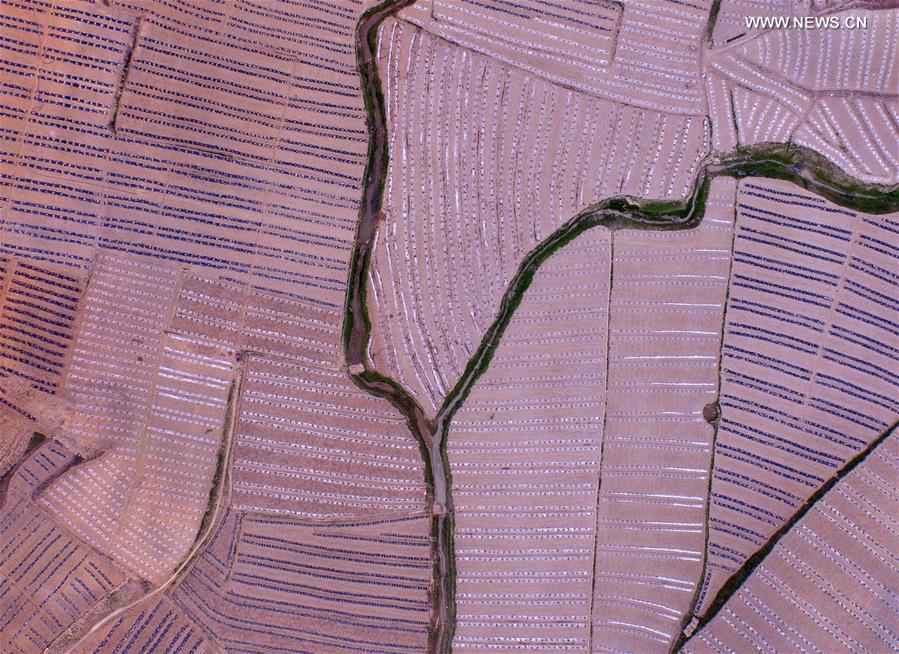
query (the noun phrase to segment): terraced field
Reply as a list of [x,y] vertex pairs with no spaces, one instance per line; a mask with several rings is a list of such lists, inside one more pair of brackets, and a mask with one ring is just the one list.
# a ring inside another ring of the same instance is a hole
[[[498,309],[498,301],[524,256],[575,214],[604,198],[621,194],[675,201],[687,198],[700,161],[708,150],[707,122],[700,116],[642,110],[615,100],[571,90],[493,59],[472,53],[406,21],[387,19],[380,30],[378,65],[384,76],[389,151],[394,153],[387,170],[383,226],[374,245],[370,270],[369,309],[375,320],[368,355],[373,366],[403,384],[432,416],[458,379]],[[449,98],[446,88],[466,89],[464,93]],[[503,131],[490,128],[508,115]]]
[[[892,184],[899,182],[899,162],[894,135],[899,109],[899,98],[894,90],[899,87],[895,33],[899,25],[896,11],[850,11],[833,13],[832,8],[825,13],[838,21],[849,15],[868,21],[865,30],[832,29],[828,30],[777,29],[759,32],[753,39],[736,36],[733,45],[709,51],[707,89],[715,148],[723,152],[739,145],[773,142],[790,142],[816,150],[853,178],[871,183]],[[759,1],[742,2],[723,0],[716,28],[729,22],[739,25],[746,15],[766,15]],[[801,15],[819,14],[827,7],[776,2],[769,4],[767,12]],[[838,50],[841,56],[821,56]]]
[[735,594],[716,613],[712,620],[686,643],[683,652],[703,652],[738,651],[752,642],[772,651],[801,650],[889,651],[897,642],[892,611],[897,580],[897,558],[890,544],[895,541],[897,525],[895,507],[899,499],[893,482],[899,469],[899,453],[895,429],[822,497],[762,559]]
[[669,648],[691,603],[704,563],[707,499],[715,430],[708,420],[708,412],[717,400],[721,329],[730,267],[736,183],[721,177],[712,182],[702,223],[693,230],[672,232],[620,231],[615,233],[608,345],[608,387],[602,437],[603,452],[597,507],[593,608],[593,651],[662,651]]
[[[741,0],[516,0],[398,0],[369,8],[368,0],[267,1],[147,0],[0,0],[0,651],[6,653],[417,653],[899,651],[893,616],[899,584],[895,547],[899,246],[896,39],[899,11],[890,3]],[[867,30],[751,30],[744,19],[763,11],[800,16],[864,16]]]
[[458,651],[490,651],[511,640],[532,651],[548,651],[563,647],[582,649],[589,643],[593,553],[596,526],[595,503],[598,481],[606,369],[605,353],[612,240],[608,231],[596,227],[550,258],[540,269],[517,310],[487,371],[480,377],[452,421],[446,440],[454,500],[457,620],[454,649]]
[[733,264],[721,359],[721,412],[711,493],[709,560],[701,609],[706,607],[728,577],[758,548],[827,480],[849,460],[890,427],[899,412],[896,396],[895,357],[895,274],[899,251],[889,245],[889,235],[897,226],[897,214],[874,216],[840,208],[784,183],[750,178],[740,183]]
[[115,563],[72,535],[34,502],[34,496],[75,461],[75,455],[53,441],[42,444],[23,459],[0,489],[0,534],[3,544],[0,550],[0,592],[3,610],[0,625],[0,649],[11,654],[30,654],[35,651],[42,651],[87,611],[124,585],[129,578]]
[[424,505],[425,489],[421,458],[403,417],[382,400],[369,396],[353,385],[342,371],[321,370],[297,363],[253,357],[247,362],[233,456],[233,506],[242,511],[273,513],[303,518],[374,515],[393,511],[404,513],[419,511]]
[[3,25],[10,40],[4,52],[4,87],[13,104],[6,110],[0,159],[4,167],[0,252],[87,270],[96,251],[132,253],[151,261],[180,264],[221,274],[252,287],[274,289],[319,306],[341,307],[367,141],[355,67],[352,36],[359,9],[354,2],[303,5],[242,3],[229,13],[210,2],[112,2],[102,9],[63,2],[3,0]]

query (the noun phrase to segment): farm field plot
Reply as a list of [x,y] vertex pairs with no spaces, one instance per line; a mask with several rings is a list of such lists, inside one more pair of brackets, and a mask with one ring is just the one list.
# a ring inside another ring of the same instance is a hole
[[228,279],[191,274],[181,276],[178,289],[178,295],[169,329],[205,347],[216,348],[223,352],[278,357],[330,370],[339,370],[342,365],[340,349],[340,313],[333,309],[317,306],[270,291],[251,290]]
[[[41,393],[56,394],[64,376],[76,323],[79,303],[84,290],[85,278],[77,272],[38,264],[12,257],[0,257],[0,388],[8,387],[11,377]],[[8,396],[4,404],[27,414],[27,410],[16,406]]]
[[670,3],[653,0],[606,1],[570,5],[529,0],[513,3],[434,0],[430,2],[418,2],[400,11],[398,16],[446,40],[542,78],[593,96],[603,97],[631,106],[680,114],[702,115],[703,107],[700,73],[701,41],[711,2]]
[[15,500],[24,498],[32,499],[53,480],[68,469],[78,461],[78,456],[54,440],[42,440],[32,447],[30,451],[4,480],[3,493],[3,502],[8,498]]
[[0,654],[609,654],[898,652],[899,496],[899,5],[891,0],[57,0],[0,0]]
[[173,652],[223,652],[303,651],[324,652],[371,651],[394,653],[424,651],[427,638],[430,568],[429,516],[418,514],[367,519],[312,521],[228,512],[195,565],[175,589],[159,600],[134,607],[83,642],[97,652],[138,652],[150,647],[166,647]]
[[746,17],[769,16],[787,17],[789,19],[811,16],[826,16],[835,11],[860,6],[878,8],[888,3],[875,0],[863,4],[850,0],[836,0],[824,3],[813,0],[721,0],[712,35],[713,46],[722,46],[738,40],[749,40],[771,28],[753,28],[746,25]]
[[682,651],[693,653],[739,651],[749,646],[762,646],[768,651],[816,650],[821,651],[890,651],[895,649],[895,591],[899,578],[895,545],[898,525],[895,508],[899,500],[895,484],[899,468],[899,438],[894,432],[872,451],[799,520],[761,561],[735,595],[722,607],[708,625],[689,640]]
[[544,262],[521,302],[486,373],[477,382],[453,420],[448,435],[447,452],[451,468],[456,519],[455,538],[457,622],[453,649],[463,652],[506,651],[510,648],[531,651],[583,651],[588,646],[596,517],[595,512],[607,366],[605,356],[608,313],[611,236],[606,229],[593,228]]
[[51,441],[41,445],[22,460],[0,491],[0,640],[0,649],[11,654],[30,654],[44,649],[83,614],[105,599],[127,581],[128,575],[108,558],[73,536],[55,523],[51,516],[33,502],[33,496],[50,480],[75,461],[75,455]]
[[[0,243],[3,258],[3,375],[27,376],[34,389],[3,382],[3,398],[27,416],[3,418],[11,435],[2,456],[20,454],[35,430],[45,431],[88,459],[55,481],[38,499],[45,510],[144,580],[159,584],[189,551],[210,501],[226,444],[223,437],[237,377],[239,351],[284,356],[331,371],[339,370],[341,312],[367,141],[352,38],[361,5],[240,4],[224,12],[207,3],[111,2],[103,5],[7,0],[2,6],[4,119],[0,151]],[[56,310],[58,344],[47,339],[46,329],[22,346],[15,298],[25,270],[37,281],[27,288],[28,302]],[[37,393],[58,392],[65,420],[48,426],[44,398],[39,417],[26,415]],[[87,276],[91,276],[87,300],[78,305]]]
[[889,242],[897,227],[897,214],[874,216],[840,208],[784,182],[749,178],[739,183],[734,255],[722,350],[720,402],[721,417],[717,436],[709,518],[708,562],[700,615],[727,578],[796,511],[801,504],[857,453],[899,418],[896,371],[896,269],[899,251]]
[[344,372],[321,369],[290,361],[253,357],[247,362],[240,411],[235,435],[233,493],[234,508],[244,511],[268,512],[305,518],[337,516],[372,515],[393,511],[402,513],[420,511],[424,507],[425,489],[423,466],[418,448],[403,417],[385,401],[371,396],[354,386]]
[[61,430],[66,423],[71,410],[71,404],[57,396],[48,394],[34,388],[26,381],[12,377],[7,377],[0,388],[0,435],[0,485],[3,478],[25,454],[34,442],[34,434],[60,436]]
[[34,432],[57,433],[67,416],[69,405],[58,393],[65,376],[74,335],[77,329],[78,308],[84,291],[85,279],[80,272],[0,255],[0,429],[3,433],[0,439],[0,478],[24,455]]
[[2,24],[6,38],[2,43],[4,99],[9,98],[0,145],[0,252],[38,261],[86,269],[97,250],[128,253],[221,273],[253,288],[273,289],[320,306],[338,308],[342,305],[367,141],[352,44],[355,21],[361,9],[356,3],[310,4],[239,2],[231,13],[204,2],[113,2],[101,4],[4,0]]
[[0,408],[0,429],[4,435],[0,441],[0,479],[13,468],[26,452],[35,430],[33,421],[3,404]]
[[[50,72],[41,42],[14,55],[42,79],[36,102],[19,107],[15,132],[4,143],[2,247],[24,261],[39,259],[79,277],[91,274],[91,287],[63,391],[74,405],[61,439],[92,459],[70,470],[39,498],[51,513],[144,578],[159,584],[187,552],[209,503],[239,351],[288,358],[293,369],[319,371],[319,398],[307,402],[306,429],[320,431],[316,422],[327,410],[336,385],[357,432],[336,425],[331,439],[308,457],[309,466],[331,457],[342,474],[315,472],[329,490],[344,491],[352,470],[329,445],[335,440],[369,472],[396,460],[397,479],[380,478],[382,496],[352,479],[373,512],[382,498],[420,512],[425,491],[420,456],[403,422],[354,389],[340,370],[341,308],[367,140],[350,36],[361,7],[257,6],[243,3],[227,14],[184,3],[117,3],[94,17],[83,7],[25,2],[6,3],[17,20],[8,21],[15,37],[36,25],[64,44],[79,40],[83,56],[68,57]],[[252,484],[262,462],[243,458],[242,482]],[[384,434],[371,448],[367,443],[366,417]],[[296,407],[288,405],[279,418],[295,418]],[[63,110],[52,99],[77,98]],[[51,140],[44,132],[49,125],[61,135]],[[86,62],[104,55],[101,68]],[[185,266],[210,276],[184,274]],[[21,425],[22,441],[34,425]],[[358,402],[369,408],[360,419]],[[79,142],[90,133],[91,147]],[[306,492],[318,502],[323,493]]]
[[[163,643],[173,651],[264,651],[273,645],[291,651],[340,652],[359,647],[386,652],[421,652],[429,634],[431,563],[430,516],[424,513],[425,487],[419,450],[402,416],[392,415],[387,403],[363,393],[331,362],[321,360],[320,334],[326,314],[311,312],[303,305],[296,323],[271,331],[271,316],[292,316],[296,302],[259,293],[250,299],[231,282],[187,275],[177,282],[170,333],[188,340],[192,351],[208,352],[240,347],[242,371],[240,408],[235,416],[232,443],[221,463],[226,480],[220,504],[208,507],[215,527],[211,538],[192,554],[184,573],[163,588],[163,593],[139,602],[80,641],[82,646],[105,652],[120,646],[134,652]],[[248,344],[265,347],[244,351]]]
[[430,613],[428,591],[431,578],[429,515],[418,513],[367,518],[311,520],[230,511],[223,516],[213,536],[189,572],[176,587],[160,599],[134,607],[85,640],[83,645],[91,651],[124,653],[145,651],[149,647],[167,647],[169,652],[244,652],[295,651],[334,654],[350,651],[376,651],[391,654],[425,651]]
[[83,315],[64,389],[74,404],[62,436],[77,452],[92,458],[68,472],[43,493],[39,502],[78,535],[144,579],[159,582],[173,570],[193,542],[209,500],[223,436],[229,394],[235,373],[234,355],[168,329],[163,315],[177,312],[179,277],[177,269],[160,268],[135,257],[104,256],[95,268],[83,304]]
[[[454,647],[466,651],[551,651],[559,647],[597,651],[668,651],[692,616],[705,617],[722,587],[751,555],[763,550],[815,492],[828,486],[844,466],[895,423],[895,323],[895,251],[887,233],[896,226],[896,214],[872,215],[839,207],[792,184],[750,177],[746,180],[716,179],[711,186],[702,223],[693,229],[666,232],[615,230],[604,254],[583,243],[596,229],[555,253],[537,272],[487,369],[452,420],[447,443],[456,513],[457,626]],[[594,319],[566,333],[552,323],[577,316],[567,308],[583,304],[608,316],[607,336]],[[551,421],[565,405],[575,412],[560,422],[567,432],[593,422],[573,450]],[[604,366],[608,375],[583,371],[570,378],[578,387],[553,400],[559,376],[580,366]],[[569,517],[559,526],[560,508],[596,514],[596,530],[582,529]],[[579,589],[593,540],[593,596]],[[607,300],[597,270],[607,266],[612,280]],[[580,276],[585,261],[593,265],[592,286]],[[596,505],[578,501],[595,488]],[[594,347],[573,357],[564,347],[586,347]],[[890,639],[880,618],[879,638]],[[567,456],[575,456],[579,466],[572,470]],[[590,606],[589,624],[579,612]]]
[[165,597],[151,606],[130,609],[110,623],[110,627],[94,634],[84,644],[85,650],[98,654],[137,654],[141,652],[164,652],[168,654],[217,654],[224,651],[204,634],[179,607]]
[[593,608],[593,651],[667,652],[694,597],[703,570],[709,480],[714,431],[707,414],[718,398],[718,371],[722,322],[730,267],[736,185],[731,178],[713,180],[702,222],[692,230],[665,232],[619,230],[614,235],[608,352],[608,383],[597,511]]
[[[105,454],[66,476],[42,501],[93,543],[115,548],[141,574],[158,580],[186,550],[208,503],[238,348],[296,356],[334,369],[339,366],[340,315],[366,141],[351,38],[359,7],[268,7],[263,30],[253,6],[243,4],[228,15],[188,3],[110,3],[107,7],[11,0],[4,2],[4,90],[15,90],[3,141],[0,247],[4,252],[4,297],[15,297],[18,281],[28,267],[62,271],[43,275],[41,283],[63,285],[66,299],[51,287],[57,320],[73,322],[78,288],[89,271],[93,292],[64,391],[74,404],[62,438],[81,454]],[[42,347],[13,366],[21,377],[23,366],[40,367],[28,377],[40,391],[56,391],[70,353],[48,340],[30,339],[26,347]],[[221,281],[184,278],[175,265],[221,276]],[[3,363],[22,347],[4,328]],[[197,301],[206,287],[227,300],[214,307]],[[113,544],[120,529],[131,530],[127,543]],[[137,488],[131,473],[149,466]],[[98,502],[89,509],[73,498],[85,496]],[[71,339],[71,328],[59,323],[60,339]],[[100,251],[102,261],[128,261],[120,265],[93,264]],[[4,326],[16,306],[4,303]],[[19,451],[25,442],[26,427],[12,450]],[[174,505],[186,523],[182,525],[169,512]],[[120,522],[128,515],[138,522],[127,528]],[[45,303],[29,288],[29,301]]]
[[664,232],[593,228],[553,254],[538,270],[515,313],[490,364],[453,418],[447,441],[456,516],[455,538],[457,623],[454,647],[461,651],[668,651],[701,581],[713,432],[702,410],[717,399],[718,355],[730,262],[736,183],[722,178],[712,184],[703,222],[694,229]]
[[[378,55],[385,85],[390,159],[385,192],[384,220],[372,256],[368,294],[373,323],[369,354],[373,367],[402,383],[428,412],[435,412],[456,381],[497,311],[502,294],[524,256],[576,213],[600,199],[621,194],[675,201],[686,197],[709,140],[704,117],[643,110],[601,97],[580,93],[449,43],[402,20],[386,20],[380,30]],[[495,130],[490,126],[500,121],[506,127]],[[463,89],[451,97],[446,88]]]
[[330,654],[351,651],[375,651],[390,654],[426,651],[429,615],[428,589],[431,577],[429,516],[420,514],[399,516],[393,513],[391,517],[314,521],[246,514],[230,514],[208,549],[172,595],[172,600],[229,651],[309,651]]
[[[858,8],[832,15],[838,21],[850,16],[868,21],[865,30],[824,29],[820,30],[784,29],[765,30],[730,47],[709,50],[706,83],[715,150],[725,151],[736,147],[768,142],[791,142],[819,152],[850,176],[865,182],[892,184],[899,182],[899,156],[894,139],[899,111],[899,70],[895,35],[899,25],[899,9],[864,11]],[[759,12],[748,3],[741,3],[750,16]],[[794,10],[801,15],[809,12],[799,6]],[[722,11],[737,3],[722,3]],[[829,52],[838,52],[840,56],[824,56]]]

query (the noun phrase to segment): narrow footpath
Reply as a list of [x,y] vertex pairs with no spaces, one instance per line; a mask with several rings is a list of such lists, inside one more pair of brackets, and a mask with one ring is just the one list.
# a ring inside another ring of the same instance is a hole
[[718,176],[784,179],[843,207],[876,214],[899,211],[899,189],[869,185],[850,178],[822,156],[803,147],[786,144],[767,144],[739,149],[724,156],[709,156],[695,181],[691,195],[683,202],[644,201],[628,197],[611,198],[590,206],[569,220],[527,255],[506,290],[497,315],[462,374],[432,421],[406,389],[389,377],[367,367],[365,357],[371,327],[366,300],[366,281],[375,233],[382,218],[383,193],[389,159],[385,104],[375,56],[378,29],[382,21],[415,0],[387,0],[364,13],[357,26],[356,51],[370,137],[367,164],[345,307],[344,338],[345,357],[350,376],[361,389],[387,400],[403,414],[422,452],[427,488],[427,507],[432,516],[433,576],[429,654],[450,653],[455,623],[455,580],[451,476],[446,451],[446,438],[453,415],[465,399],[478,378],[486,370],[506,328],[538,268],[552,254],[588,228],[674,230],[694,228],[702,219],[710,181]]

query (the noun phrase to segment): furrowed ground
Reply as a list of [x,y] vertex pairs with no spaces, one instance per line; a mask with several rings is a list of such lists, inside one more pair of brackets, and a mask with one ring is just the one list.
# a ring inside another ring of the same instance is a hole
[[[0,650],[217,652],[266,649],[279,637],[284,647],[342,650],[369,639],[376,650],[406,639],[405,651],[424,649],[429,625],[430,540],[422,462],[413,436],[387,402],[364,395],[346,376],[341,351],[342,310],[368,139],[355,59],[354,33],[361,3],[240,3],[227,10],[207,2],[117,2],[98,4],[9,0],[2,3],[4,123],[0,146],[0,250],[3,254],[0,335],[4,470],[19,464],[4,480],[3,518],[27,540],[2,555],[6,610]],[[244,516],[247,540],[251,525],[274,519],[268,535],[297,543],[299,548],[258,540],[235,589],[207,582],[217,556],[221,533]],[[42,585],[51,595],[35,604],[23,566],[58,568],[69,581]],[[253,621],[290,628],[247,632],[239,616],[252,596]],[[101,572],[70,608],[72,587],[102,562]],[[54,439],[21,459],[35,430]],[[375,595],[397,608],[368,615]],[[52,543],[23,559],[20,547]],[[21,475],[35,488],[18,500]],[[391,584],[370,568],[374,564],[397,577]],[[347,629],[348,621],[364,621],[362,635]],[[47,620],[56,602],[68,608]]]
[[[899,637],[888,623],[895,597],[895,467],[898,216],[881,186],[898,182],[896,8],[840,6],[823,11],[867,16],[867,31],[740,31],[741,20],[760,2],[639,0],[581,3],[431,0],[406,3],[367,34],[355,32],[368,1],[272,2],[0,0],[0,615],[0,650],[7,652],[379,652],[556,652],[898,649]],[[348,364],[353,295],[360,294],[365,351]],[[747,145],[740,174],[695,180]],[[820,15],[817,4],[774,1],[765,11]],[[386,139],[384,179],[370,174],[378,135]],[[373,62],[357,61],[358,37],[374,46]],[[371,208],[373,241],[360,236]],[[593,210],[608,226],[589,226]]]
[[[482,3],[464,9],[438,2],[404,8],[380,27],[377,54],[385,89],[386,125],[391,155],[384,188],[383,218],[374,241],[367,296],[372,325],[367,364],[396,380],[439,422],[452,406],[446,437],[456,523],[456,649],[467,651],[668,651],[680,641],[682,628],[703,624],[726,583],[793,524],[796,514],[895,419],[894,330],[895,249],[888,239],[896,217],[848,210],[786,181],[753,178],[713,182],[701,226],[683,233],[614,232],[611,248],[607,345],[577,358],[598,368],[573,397],[583,398],[566,428],[602,420],[582,449],[576,472],[554,485],[552,475],[572,465],[552,423],[553,411],[534,409],[555,390],[536,368],[564,355],[554,322],[566,317],[563,291],[526,333],[516,323],[541,293],[541,272],[553,277],[568,248],[572,276],[586,257],[572,244],[543,264],[497,344],[492,324],[504,306],[519,262],[567,220],[596,200],[619,193],[669,200],[686,197],[691,190],[671,183],[693,161],[680,152],[670,173],[646,149],[673,152],[660,127],[686,124],[692,104],[645,104],[648,79],[619,57],[638,48],[623,38],[626,19],[653,22],[642,7],[605,5],[577,18],[617,26],[615,47],[599,39],[589,66],[551,66],[565,46],[575,54],[575,29],[526,55],[499,35],[546,22],[552,9]],[[701,64],[711,131],[709,141],[696,141],[698,156],[774,141],[791,142],[819,151],[857,181],[895,183],[898,165],[885,137],[893,120],[895,73],[881,41],[893,28],[896,11],[870,12],[873,40],[854,39],[846,46],[865,55],[862,70],[814,54],[836,48],[833,34],[766,33],[708,53]],[[811,279],[827,284],[809,292],[823,313],[802,361],[792,317],[812,315],[792,304]],[[537,524],[564,510],[593,512],[598,526],[563,533]],[[487,332],[492,359],[482,378],[469,387],[471,362],[478,359]],[[613,79],[634,75],[626,100],[591,81]],[[833,239],[834,271],[821,266],[819,239]],[[590,571],[595,576],[589,615],[580,584]],[[592,483],[599,490],[593,507],[575,500]],[[581,564],[592,530],[595,560],[588,571]],[[617,136],[621,109],[640,120]],[[680,15],[681,43],[689,43],[690,19]],[[833,119],[832,95],[850,111]],[[602,275],[604,256],[596,253],[593,270]],[[573,17],[555,13],[552,30]],[[459,384],[469,394],[456,411]],[[591,457],[596,447],[603,453],[598,468]],[[595,334],[583,324],[575,333]],[[592,296],[584,285],[578,299]]]

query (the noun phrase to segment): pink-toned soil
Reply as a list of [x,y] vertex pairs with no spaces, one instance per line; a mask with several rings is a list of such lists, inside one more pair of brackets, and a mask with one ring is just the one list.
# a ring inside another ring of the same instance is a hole
[[767,651],[880,652],[895,651],[899,642],[896,630],[895,591],[899,584],[899,558],[896,553],[899,528],[896,509],[899,499],[894,482],[899,474],[899,435],[893,433],[854,470],[841,480],[784,536],[713,619],[689,640],[682,651],[694,654],[762,648]]
[[430,605],[428,591],[431,578],[430,516],[418,514],[400,516],[393,512],[390,516],[322,521],[298,520],[287,517],[229,514],[210,546],[171,597],[192,620],[214,636],[223,648],[259,652],[283,649],[335,654],[361,649],[393,654],[426,651]]
[[368,297],[373,326],[369,356],[374,367],[402,383],[428,413],[434,413],[462,373],[482,335],[495,317],[501,297],[525,254],[586,206],[616,194],[678,200],[689,194],[692,180],[709,143],[704,118],[645,110],[571,89],[445,41],[403,20],[387,20],[381,29],[378,54],[385,90],[391,156],[385,192],[384,214],[372,257]]
[[554,651],[561,647],[584,652],[589,642],[596,498],[604,407],[611,237],[605,228],[593,228],[553,255],[540,267],[507,329],[487,371],[480,377],[449,428],[447,449],[454,486],[457,623],[453,647],[456,651]]
[[233,466],[233,507],[246,511],[276,513],[304,518],[416,512],[424,507],[425,493],[423,466],[419,450],[403,417],[385,401],[371,396],[354,386],[344,371],[334,371],[285,360],[251,357],[247,361],[236,433]]
[[11,654],[30,654],[41,651],[82,615],[104,599],[128,579],[123,571],[109,559],[80,541],[32,501],[32,496],[47,480],[72,463],[74,456],[56,443],[47,442],[31,453],[16,470],[0,497],[0,617],[0,651]]
[[674,232],[617,231],[614,238],[608,355],[609,376],[597,510],[592,651],[667,652],[694,600],[702,574],[706,536],[706,517],[714,428],[702,413],[717,399],[721,331],[730,265],[736,183],[727,178],[713,181],[702,223],[694,229]]
[[891,243],[897,228],[897,215],[874,216],[839,208],[786,182],[749,178],[740,183],[732,271],[724,334],[721,368],[721,415],[711,492],[709,557],[699,613],[703,613],[724,581],[848,460],[889,427],[899,415],[896,390],[895,274],[899,253]]

